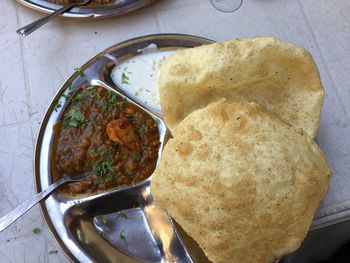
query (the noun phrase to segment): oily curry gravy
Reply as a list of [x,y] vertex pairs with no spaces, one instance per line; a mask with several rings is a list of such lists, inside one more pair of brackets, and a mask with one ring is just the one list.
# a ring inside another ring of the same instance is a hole
[[136,106],[126,101],[120,96],[101,87],[89,86],[80,89],[69,97],[68,105],[61,118],[54,127],[54,137],[52,157],[52,169],[54,182],[65,175],[77,175],[92,171],[93,175],[81,182],[70,184],[62,189],[70,194],[86,194],[93,193],[124,185],[130,185],[144,180],[152,174],[155,168],[160,144],[158,128],[153,118]]
[[[93,0],[87,5],[90,6],[98,6],[111,4],[116,2],[118,0]],[[72,3],[81,2],[78,0],[45,0],[48,2],[54,3],[60,5],[67,5]]]

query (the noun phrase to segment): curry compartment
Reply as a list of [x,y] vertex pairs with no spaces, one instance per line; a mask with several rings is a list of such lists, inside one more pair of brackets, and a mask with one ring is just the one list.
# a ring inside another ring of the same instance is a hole
[[70,184],[60,190],[70,194],[91,194],[124,185],[132,185],[148,178],[153,172],[156,166],[160,141],[158,128],[156,122],[149,114],[112,91],[98,86],[86,86],[80,88],[66,97],[67,105],[53,129],[54,133],[51,162],[53,181],[57,180],[65,175],[77,175],[87,172],[92,172],[92,176],[82,182]]
[[[117,2],[117,0],[93,0],[87,5],[90,6],[95,6],[106,5],[111,4]],[[67,5],[72,3],[76,3],[81,2],[78,0],[45,0],[45,1],[56,4],[61,5]]]

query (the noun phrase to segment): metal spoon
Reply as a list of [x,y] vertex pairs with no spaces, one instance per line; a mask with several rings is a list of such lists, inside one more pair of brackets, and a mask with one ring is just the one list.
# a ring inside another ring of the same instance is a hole
[[17,30],[16,33],[22,36],[26,36],[30,34],[51,20],[59,15],[60,15],[67,11],[76,6],[81,6],[86,4],[90,2],[92,0],[83,0],[80,2],[72,3],[59,9],[48,15],[25,26]]
[[53,192],[56,189],[63,184],[68,183],[81,181],[92,175],[92,173],[84,173],[83,175],[75,176],[71,176],[67,175],[63,177],[57,181],[41,192],[31,198],[10,212],[1,218],[0,219],[0,233],[20,217],[24,214],[36,204],[43,199]]

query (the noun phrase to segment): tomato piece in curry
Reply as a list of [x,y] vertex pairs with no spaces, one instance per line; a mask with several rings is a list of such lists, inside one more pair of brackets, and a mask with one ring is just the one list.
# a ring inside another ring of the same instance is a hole
[[156,166],[160,142],[158,128],[154,119],[144,111],[115,93],[101,87],[92,86],[81,88],[71,96],[61,118],[54,126],[54,137],[52,155],[52,170],[54,182],[65,175],[77,175],[92,171],[93,175],[81,182],[70,184],[62,189],[70,194],[86,194],[93,193],[124,185],[130,185],[144,180],[152,174]]

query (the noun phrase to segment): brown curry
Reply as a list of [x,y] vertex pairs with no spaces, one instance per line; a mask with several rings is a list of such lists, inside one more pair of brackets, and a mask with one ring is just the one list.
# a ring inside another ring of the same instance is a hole
[[[116,2],[118,0],[93,0],[87,5],[90,6],[98,6],[111,4]],[[60,5],[66,5],[77,2],[81,2],[78,0],[46,0],[46,1]]]
[[154,119],[141,109],[116,94],[101,87],[90,86],[79,89],[76,93],[69,97],[68,105],[59,121],[54,127],[54,137],[52,157],[52,169],[54,182],[65,175],[77,175],[92,171],[93,175],[81,182],[69,184],[63,191],[73,194],[86,194],[93,193],[124,185],[130,185],[144,180],[152,174],[156,165],[160,143],[158,128]]

